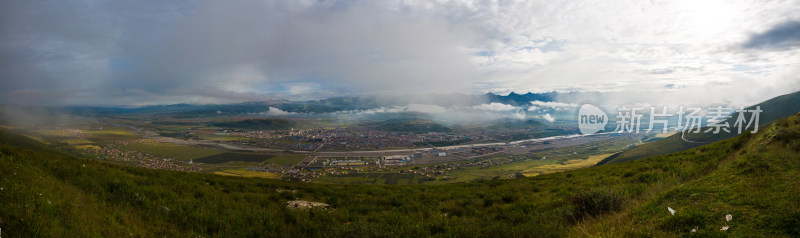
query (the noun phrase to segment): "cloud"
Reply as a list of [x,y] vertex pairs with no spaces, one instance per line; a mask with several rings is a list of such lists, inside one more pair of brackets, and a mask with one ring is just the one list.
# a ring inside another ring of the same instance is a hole
[[[3,10],[0,76],[4,79],[0,93],[6,94],[20,90],[69,91],[78,89],[98,93],[99,97],[76,100],[79,96],[64,96],[83,103],[139,103],[146,101],[161,103],[188,101],[237,102],[246,94],[249,101],[277,98],[312,99],[351,93],[390,91],[421,92],[464,89],[460,81],[474,78],[468,52],[462,50],[474,37],[471,30],[441,18],[414,11],[401,11],[391,5],[357,1],[329,3],[306,1],[201,1],[165,1],[154,4],[123,2],[82,4],[71,2],[34,3],[25,1],[7,1],[0,6]],[[110,89],[127,95],[119,98],[105,98],[101,94]],[[147,92],[136,95],[129,91]]]
[[[145,3],[140,1],[39,1],[11,0],[0,3],[0,103],[136,105],[170,103],[222,103],[276,99],[302,100],[323,98],[347,94],[458,93],[479,94],[500,89],[540,92],[555,91],[659,92],[669,85],[668,92],[681,96],[706,90],[700,101],[709,98],[738,98],[743,90],[753,95],[775,95],[800,90],[791,73],[800,69],[800,51],[797,40],[800,5],[791,0],[764,1],[626,1],[622,0],[534,1],[319,1],[169,0]],[[753,87],[749,82],[761,82],[764,86]],[[743,52],[741,48],[769,51]]]
[[429,104],[407,104],[409,105],[402,106],[382,107],[364,110],[358,111],[342,111],[336,113],[342,113],[349,114],[347,113],[364,114],[389,113],[414,112],[420,113],[435,114],[444,114],[451,110],[442,106]]
[[441,106],[436,105],[420,104],[410,104],[406,106],[405,111],[416,112],[424,113],[437,114],[445,113],[449,110]]
[[786,50],[795,47],[800,46],[800,21],[790,21],[778,24],[765,32],[751,35],[749,39],[743,44],[743,48],[780,50]]
[[500,103],[493,102],[493,103],[477,105],[472,107],[473,109],[491,111],[507,111],[516,110],[517,108],[511,105]]
[[543,118],[544,119],[548,121],[549,122],[554,122],[555,120],[555,118],[548,113],[544,115]]
[[[571,103],[555,102],[548,102],[536,101],[532,101],[529,103],[535,106],[532,106],[533,110],[537,109],[540,107],[558,108],[559,107],[576,107],[579,105]],[[531,110],[530,107],[529,110]]]
[[518,110],[520,111],[515,111],[514,113],[509,115],[508,117],[513,119],[522,120],[526,119],[527,116],[524,111]]
[[269,116],[286,116],[294,114],[293,112],[289,112],[282,110],[278,108],[273,107],[270,107],[269,106],[268,111],[259,113],[259,114]]

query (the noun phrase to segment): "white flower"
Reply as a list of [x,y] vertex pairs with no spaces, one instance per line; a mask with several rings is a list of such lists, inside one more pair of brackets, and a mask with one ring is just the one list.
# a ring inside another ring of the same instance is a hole
[[692,233],[696,233],[698,228],[698,226],[695,226],[691,231]]
[[729,226],[724,226],[719,230],[722,231],[727,231],[729,228]]
[[728,214],[725,216],[726,220],[727,221],[731,221],[732,219],[732,215],[730,214]]
[[670,207],[667,207],[669,212],[672,214],[670,215],[674,215],[676,211]]

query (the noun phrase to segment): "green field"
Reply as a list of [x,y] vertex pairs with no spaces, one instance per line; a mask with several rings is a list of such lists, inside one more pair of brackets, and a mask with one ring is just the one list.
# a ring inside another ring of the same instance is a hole
[[267,178],[272,179],[277,178],[280,174],[268,172],[249,171],[242,169],[227,169],[223,170],[214,172],[214,174],[226,176],[250,177],[261,178]]
[[137,151],[148,153],[153,155],[173,158],[185,161],[216,155],[222,153],[222,151],[204,148],[186,146],[163,143],[134,143],[120,146],[121,149]]
[[[493,179],[509,178],[522,171],[542,166],[547,166],[564,162],[571,160],[583,160],[598,155],[605,155],[619,151],[629,144],[637,140],[638,137],[633,136],[629,137],[618,137],[611,140],[594,142],[576,146],[571,146],[554,149],[515,156],[527,158],[521,161],[492,166],[487,168],[477,167],[467,167],[456,170],[445,175],[450,178],[447,180],[442,180],[442,176],[438,176],[439,180],[427,182],[428,183],[439,184],[459,182],[466,182]],[[496,155],[486,158],[482,158],[479,160],[494,160],[513,157],[512,155]]]
[[103,143],[107,141],[114,140],[128,140],[137,139],[140,137],[126,128],[118,127],[110,127],[106,126],[101,130],[87,130],[83,131],[87,134],[87,139],[97,142]]
[[303,154],[269,154],[257,153],[235,152],[225,152],[196,159],[193,161],[198,163],[217,164],[234,161],[247,162],[263,162],[281,164],[297,164],[307,156]]
[[199,139],[215,141],[234,142],[254,142],[258,140],[256,139],[242,136],[232,135],[224,135],[210,134],[199,133],[192,135],[195,137]]

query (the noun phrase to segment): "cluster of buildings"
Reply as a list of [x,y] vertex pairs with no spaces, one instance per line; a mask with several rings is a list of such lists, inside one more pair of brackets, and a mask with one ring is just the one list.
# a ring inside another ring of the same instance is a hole
[[85,135],[84,131],[80,129],[68,128],[69,129],[65,129],[57,130],[54,134],[55,136],[62,137],[66,137],[81,138],[85,136]]
[[297,150],[315,150],[324,144],[325,150],[364,150],[379,149],[389,147],[405,147],[428,146],[428,143],[454,142],[471,140],[472,141],[483,141],[493,139],[482,131],[459,133],[431,132],[418,134],[414,133],[404,133],[362,128],[343,128],[320,128],[304,130],[264,130],[231,132],[230,135],[234,135],[258,139],[258,144],[266,147]]
[[135,166],[154,169],[159,169],[192,172],[196,172],[202,170],[199,166],[180,162],[172,158],[154,156],[147,153],[135,151],[125,151],[107,146],[103,146],[98,148],[88,148],[89,152],[95,154],[101,159],[106,159],[120,161],[129,162]]

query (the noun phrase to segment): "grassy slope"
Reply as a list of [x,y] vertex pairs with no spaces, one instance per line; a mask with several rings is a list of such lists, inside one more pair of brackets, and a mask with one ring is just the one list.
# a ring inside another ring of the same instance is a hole
[[293,121],[282,119],[274,119],[267,118],[263,119],[248,119],[236,121],[217,122],[210,124],[218,127],[229,128],[241,129],[254,130],[283,130],[298,126]]
[[626,151],[622,152],[611,160],[602,162],[603,164],[607,164],[623,162],[661,155],[672,153],[692,148],[702,144],[696,144],[685,142],[680,138],[681,134],[677,133],[673,135],[657,141],[643,144]]
[[[683,142],[680,138],[681,134],[679,133],[667,138],[640,146],[621,153],[612,160],[607,161],[604,163],[615,163],[662,155],[681,151],[699,146],[701,144]],[[796,113],[800,112],[800,92],[796,92],[776,97],[747,108],[748,110],[752,110],[759,106],[763,111],[759,117],[759,123],[764,125]],[[709,133],[687,133],[686,138],[691,141],[700,142],[714,142],[738,136],[732,128],[732,133],[721,133],[717,134]],[[733,127],[736,117],[728,118],[727,123]]]
[[[46,148],[36,141],[0,131],[0,217],[3,234],[15,237],[48,236],[121,236],[131,234],[141,236],[403,236],[534,236],[543,237],[596,235],[609,236],[659,236],[692,235],[689,230],[697,225],[701,236],[800,236],[800,185],[795,178],[800,177],[800,119],[796,115],[788,121],[780,121],[755,136],[744,136],[681,152],[657,157],[527,178],[444,185],[338,185],[306,184],[263,179],[230,177],[117,166],[95,160],[80,159]],[[286,207],[286,202],[297,198],[330,204],[333,208],[322,210],[293,210]],[[668,205],[678,211],[673,217],[665,210]],[[725,222],[723,216],[730,213],[735,217],[733,221]],[[731,226],[727,232],[718,231],[723,224]]]

